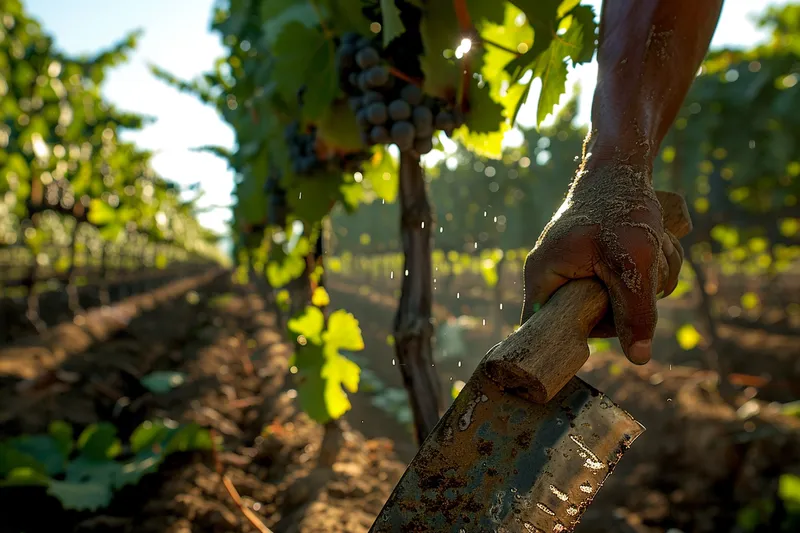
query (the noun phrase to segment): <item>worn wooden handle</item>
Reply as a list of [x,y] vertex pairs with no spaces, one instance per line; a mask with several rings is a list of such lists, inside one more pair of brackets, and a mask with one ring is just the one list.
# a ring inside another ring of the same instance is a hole
[[[609,309],[610,301],[605,287],[596,279],[588,278],[569,282],[558,290],[542,308],[532,316],[513,334],[497,346],[487,355],[482,364],[487,374],[501,387],[529,398],[536,403],[547,403],[579,371],[589,356],[587,340],[591,331]],[[692,227],[686,203],[679,194],[658,191],[657,195],[664,211],[664,227],[679,238],[689,233]]]

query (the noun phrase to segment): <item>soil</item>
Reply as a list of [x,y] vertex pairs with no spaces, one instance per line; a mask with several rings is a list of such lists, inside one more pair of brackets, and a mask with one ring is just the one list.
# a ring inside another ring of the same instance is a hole
[[[4,365],[0,386],[0,437],[45,431],[49,421],[62,418],[79,428],[100,420],[113,420],[124,439],[143,420],[165,417],[183,422],[194,421],[213,429],[224,441],[224,450],[215,457],[245,503],[273,532],[366,532],[405,467],[394,456],[392,443],[386,439],[368,440],[345,425],[342,445],[334,467],[317,466],[317,459],[323,430],[296,409],[295,394],[285,379],[290,349],[276,328],[277,320],[255,287],[234,285],[227,274],[196,282],[131,319],[125,328],[107,332],[106,338],[62,359],[54,369],[41,368],[33,350],[27,360],[20,358],[17,346],[13,363]],[[221,481],[213,455],[198,453],[171,456],[159,472],[146,477],[139,485],[122,490],[103,513],[66,512],[41,490],[0,489],[3,512],[0,531],[199,532],[257,531],[235,503]],[[152,395],[139,384],[138,377],[155,370],[176,370],[188,374],[187,383],[166,394]],[[24,377],[41,371],[59,374],[53,379],[40,379],[34,387]],[[129,407],[116,414],[114,408],[124,396]],[[0,362],[10,352],[0,349]],[[191,290],[198,298],[186,298]]]
[[[91,318],[93,337],[71,323],[50,326],[66,335],[56,344],[75,346],[58,357],[41,357],[42,350],[55,351],[52,340],[18,339],[0,349],[0,437],[44,431],[51,420],[63,419],[80,428],[101,420],[113,420],[124,439],[142,420],[166,417],[183,422],[194,421],[212,429],[223,441],[223,452],[172,455],[158,472],[117,494],[110,507],[98,513],[68,512],[40,489],[0,489],[0,533],[45,531],[177,533],[257,531],[224,486],[222,473],[240,493],[243,504],[274,532],[366,532],[417,448],[410,430],[373,404],[374,391],[351,395],[353,406],[343,423],[342,446],[332,467],[318,461],[324,430],[299,411],[286,367],[291,348],[285,341],[266,289],[234,284],[228,272],[183,279],[146,294],[121,301],[107,310],[133,309],[127,320],[112,323]],[[762,381],[739,389],[738,403],[732,406],[719,399],[713,374],[700,370],[700,363],[675,346],[669,324],[685,321],[676,310],[662,314],[664,324],[651,364],[636,368],[613,350],[593,354],[580,375],[634,415],[648,429],[632,446],[584,516],[577,533],[734,532],[737,510],[760,498],[774,498],[779,474],[800,474],[800,420],[781,415],[771,402],[797,398],[793,384],[800,383],[796,343],[773,335],[728,331],[727,356],[734,371],[760,376]],[[396,303],[391,289],[366,291],[342,277],[329,280],[333,308],[344,307],[360,320],[366,347],[360,358],[389,387],[403,386],[388,339]],[[436,360],[445,393],[456,380],[467,380],[477,362],[518,317],[518,308],[510,305],[500,313],[493,312],[490,299],[446,296],[438,291],[434,313],[439,323],[465,312],[490,318],[465,332],[469,354]],[[140,386],[139,377],[155,370],[176,370],[188,375],[186,383],[166,394],[153,395]],[[118,409],[122,397],[128,407]]]

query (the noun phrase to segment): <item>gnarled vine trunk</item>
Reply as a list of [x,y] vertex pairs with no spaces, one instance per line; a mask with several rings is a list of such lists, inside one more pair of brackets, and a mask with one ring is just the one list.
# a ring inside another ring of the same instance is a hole
[[419,157],[410,153],[403,153],[400,160],[399,183],[399,196],[401,216],[401,235],[405,260],[400,301],[395,318],[394,329],[396,359],[402,374],[404,385],[408,393],[414,418],[416,437],[420,445],[439,420],[442,409],[442,398],[440,381],[433,361],[432,344],[433,329],[432,316],[432,277],[431,254],[432,214]]

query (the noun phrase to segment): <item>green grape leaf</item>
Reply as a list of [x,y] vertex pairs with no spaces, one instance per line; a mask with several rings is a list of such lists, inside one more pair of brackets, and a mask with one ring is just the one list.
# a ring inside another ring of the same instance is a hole
[[263,23],[264,37],[269,44],[275,45],[286,26],[292,23],[297,23],[309,28],[315,28],[320,22],[314,6],[309,0],[273,0],[261,3],[261,16]]
[[466,6],[473,23],[479,27],[485,23],[502,23],[504,19],[505,7],[506,2],[494,2],[482,0],[466,0]]
[[136,454],[150,450],[155,446],[161,444],[172,431],[165,425],[163,421],[151,421],[147,420],[138,426],[133,432],[130,438],[130,447],[132,452]]
[[281,80],[280,91],[288,101],[296,100],[299,89],[305,87],[303,102],[303,117],[312,120],[319,119],[334,100],[338,92],[338,81],[334,57],[334,45],[319,29],[309,28],[298,22],[292,22],[284,26],[273,48],[275,60],[273,76],[277,80]]
[[56,442],[62,454],[65,458],[68,458],[72,451],[74,446],[74,436],[72,426],[67,422],[59,420],[51,421],[48,427],[48,433]]
[[420,58],[420,62],[424,77],[423,88],[425,93],[444,99],[451,99],[454,95],[460,74],[460,70],[455,60],[445,58],[445,53],[451,54],[458,45],[460,33],[452,2],[440,1],[427,3],[420,26],[424,53]]
[[364,165],[363,172],[363,178],[378,197],[388,203],[394,202],[398,193],[398,167],[397,162],[391,155],[386,147],[382,145],[377,147],[372,157],[368,163]]
[[518,81],[526,71],[532,69],[542,53],[550,46],[557,29],[557,13],[560,0],[511,0],[511,2],[523,12],[534,31],[534,39],[532,44],[525,53],[507,63],[505,70],[510,74],[513,81]]
[[359,351],[364,349],[364,343],[358,321],[353,314],[340,309],[332,313],[329,318],[327,330],[322,335],[322,339],[325,344],[326,348],[331,347],[336,350],[341,349],[352,351]]
[[396,4],[395,0],[380,0],[380,4],[382,17],[382,26],[381,31],[383,39],[383,44],[384,48],[388,47],[391,42],[406,31],[400,16],[400,11]]
[[164,394],[184,384],[187,376],[185,373],[172,371],[156,371],[144,376],[140,379],[140,383],[151,392],[158,394]]
[[29,467],[16,467],[7,474],[4,479],[0,479],[0,487],[38,486],[48,486],[51,480],[48,476],[35,468]]
[[22,468],[26,468],[39,473],[43,474],[47,471],[47,467],[30,454],[18,450],[12,443],[6,442],[0,442],[0,477],[6,476],[15,469]]
[[572,21],[563,39],[575,45],[570,49],[569,55],[574,65],[590,62],[594,54],[597,36],[597,24],[593,7],[588,5],[579,5],[570,10],[568,14],[572,16]]
[[566,91],[567,66],[564,60],[565,45],[559,41],[553,40],[550,46],[539,58],[534,71],[537,76],[541,78],[542,85],[537,108],[537,125],[541,124],[559,102],[560,98]]
[[466,125],[469,129],[471,133],[479,134],[497,132],[504,120],[503,113],[504,107],[492,98],[488,84],[481,85],[476,79],[472,79],[469,88],[469,108],[466,117]]
[[332,0],[328,6],[331,12],[331,18],[333,23],[333,27],[340,33],[351,31],[358,33],[364,36],[371,35],[370,26],[370,21],[363,15],[363,5],[361,0]]
[[210,450],[215,447],[209,430],[195,423],[188,423],[180,426],[170,437],[164,449],[164,454],[166,455],[177,452],[204,450]]
[[299,383],[297,389],[300,406],[307,415],[318,423],[323,423],[340,417],[349,410],[351,406],[345,388],[351,392],[357,391],[360,370],[358,365],[333,350],[310,344],[303,347],[296,354],[294,363],[298,370]]
[[339,100],[326,109],[321,119],[317,125],[317,138],[324,141],[325,145],[337,148],[343,151],[361,151],[367,148],[361,140],[361,131],[358,125],[354,114],[344,101]]
[[43,472],[51,476],[61,473],[64,469],[67,457],[62,451],[62,447],[58,441],[49,435],[23,435],[9,441],[9,445],[13,446],[16,450],[33,458],[46,469]]
[[800,476],[789,474],[782,474],[779,478],[778,496],[786,503],[800,504]]
[[117,430],[114,425],[106,422],[101,422],[87,427],[81,434],[78,439],[78,450],[89,459],[100,461],[115,457],[119,454],[121,447],[120,441],[117,437]]
[[322,342],[322,336],[325,323],[323,312],[319,308],[312,306],[307,306],[301,315],[294,317],[287,322],[287,327],[290,332],[297,336],[301,335],[305,337],[309,343],[320,345]]
[[66,481],[77,483],[88,483],[105,485],[111,488],[117,487],[119,482],[122,470],[122,465],[112,459],[93,459],[85,455],[81,455],[69,463],[66,468]]
[[352,213],[360,204],[364,197],[364,187],[359,183],[352,182],[348,183],[342,183],[339,189],[342,203],[347,211]]
[[57,498],[65,509],[95,511],[101,508],[106,507],[110,504],[112,497],[112,490],[110,486],[102,483],[85,483],[70,481],[61,481],[51,480],[47,493]]
[[298,278],[305,272],[306,266],[305,255],[308,250],[308,239],[300,239],[296,248],[288,255],[280,249],[274,252],[275,256],[271,258],[267,265],[267,277],[270,284],[275,288],[279,288],[284,286],[291,281]]

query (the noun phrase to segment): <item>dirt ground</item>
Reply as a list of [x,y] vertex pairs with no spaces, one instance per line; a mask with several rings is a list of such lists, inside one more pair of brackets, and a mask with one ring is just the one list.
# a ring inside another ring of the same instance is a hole
[[[23,377],[42,369],[33,352],[27,360],[14,356],[15,365],[5,364],[0,382],[0,437],[45,431],[49,420],[63,419],[79,427],[101,420],[113,420],[124,439],[144,419],[167,417],[181,422],[194,421],[211,428],[224,439],[224,451],[217,457],[245,503],[275,532],[340,532],[367,531],[405,466],[394,457],[390,440],[365,440],[361,434],[346,428],[338,460],[332,468],[317,467],[316,460],[323,430],[296,409],[291,388],[285,381],[289,349],[276,329],[276,316],[266,309],[255,287],[234,286],[226,274],[188,289],[132,319],[126,328],[63,359],[56,369],[75,379],[68,383],[56,379],[44,380],[36,387],[22,387]],[[256,531],[226,491],[210,454],[172,455],[160,471],[147,477],[137,486],[124,489],[101,514],[66,512],[40,489],[0,489],[1,532],[68,531],[127,532],[201,532]],[[138,377],[155,370],[175,370],[187,373],[187,383],[166,394],[152,395],[139,384]],[[129,398],[129,408],[114,416],[114,407],[121,396]],[[198,299],[185,298],[189,289],[197,293]],[[10,351],[0,349],[0,362]]]
[[[194,421],[211,428],[224,442],[224,452],[172,455],[159,472],[120,492],[102,513],[66,512],[41,489],[0,489],[0,533],[49,531],[177,533],[257,531],[224,487],[216,462],[238,491],[244,504],[275,532],[366,532],[416,449],[409,428],[375,405],[376,390],[356,393],[345,423],[342,448],[333,467],[320,466],[317,460],[324,430],[298,411],[286,370],[290,348],[279,331],[278,320],[260,287],[235,285],[228,274],[186,279],[142,297],[125,300],[111,309],[133,308],[126,320],[95,327],[87,336],[87,325],[65,324],[59,343],[78,347],[48,358],[55,346],[28,338],[0,347],[0,437],[44,431],[51,420],[63,419],[79,428],[100,420],[113,420],[124,439],[142,420],[165,417],[183,422]],[[773,384],[798,382],[797,350],[791,339],[738,337],[730,340],[731,353],[726,353],[737,372],[756,372],[768,366],[774,379],[762,380],[761,387],[740,388],[738,402],[731,407],[719,398],[712,374],[678,361],[682,354],[663,341],[653,363],[636,368],[612,351],[594,353],[580,375],[629,411],[648,428],[625,456],[582,520],[578,533],[735,532],[737,510],[758,499],[774,497],[780,473],[800,474],[800,421],[779,414],[773,400],[783,401],[794,392]],[[365,367],[390,387],[402,386],[388,341],[395,302],[393,295],[378,291],[367,294],[345,280],[335,279],[329,284],[333,308],[345,307],[359,318],[367,348],[360,355]],[[437,361],[445,393],[454,381],[467,379],[478,360],[497,339],[490,320],[467,331],[468,355]],[[165,394],[153,395],[140,385],[139,377],[156,370],[174,370],[187,373],[187,383]],[[435,314],[439,323],[453,317],[451,310],[487,316],[492,312],[474,303],[438,296]],[[127,398],[127,409],[115,409],[120,398]]]

